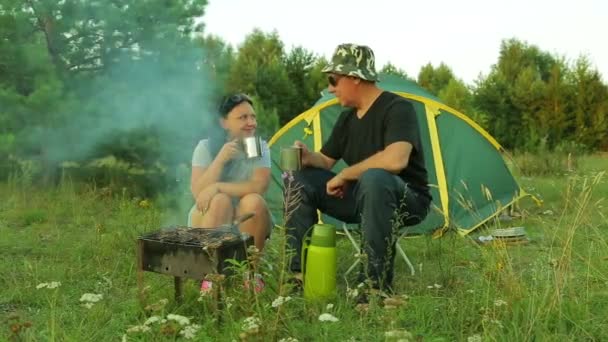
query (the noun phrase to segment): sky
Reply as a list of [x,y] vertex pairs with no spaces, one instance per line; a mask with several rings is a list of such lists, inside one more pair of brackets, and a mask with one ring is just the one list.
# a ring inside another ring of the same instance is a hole
[[442,62],[446,63],[458,78],[470,84],[481,75],[487,75],[492,65],[497,63],[501,40],[516,38],[549,53],[564,57],[571,63],[582,55],[587,56],[592,66],[600,72],[604,82],[608,82],[608,0],[516,0],[506,1],[484,0],[428,0],[424,1],[354,0],[310,0],[302,1],[280,0],[209,0],[202,19],[205,24],[205,33],[219,36],[235,47],[239,46],[248,34],[256,27],[267,33],[276,31],[288,50],[298,45],[320,56],[330,59],[337,44],[348,42],[369,45],[374,51],[378,70],[388,61],[407,72],[409,76],[416,77],[421,67],[429,63],[437,66]]

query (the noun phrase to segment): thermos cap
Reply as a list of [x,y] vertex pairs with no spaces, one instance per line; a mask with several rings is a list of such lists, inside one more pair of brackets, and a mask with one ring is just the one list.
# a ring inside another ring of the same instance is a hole
[[328,224],[314,224],[311,239],[311,246],[328,247],[336,247],[336,230],[335,226]]

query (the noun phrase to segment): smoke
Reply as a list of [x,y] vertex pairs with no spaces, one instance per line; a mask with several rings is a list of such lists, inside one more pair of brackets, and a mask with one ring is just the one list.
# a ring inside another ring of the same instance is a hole
[[[185,213],[193,203],[189,193],[190,165],[193,150],[199,140],[206,136],[209,126],[216,119],[214,111],[218,90],[223,86],[212,80],[210,72],[201,62],[204,51],[199,47],[184,42],[178,46],[171,44],[141,58],[126,58],[98,76],[70,80],[69,88],[73,89],[65,100],[66,106],[61,124],[32,131],[29,137],[42,147],[44,158],[50,164],[59,165],[74,162],[82,166],[94,160],[114,155],[118,160],[130,162],[144,171],[161,170],[165,185],[169,185],[169,194],[173,196],[172,203],[176,210]],[[152,189],[151,193],[159,193],[158,189]]]

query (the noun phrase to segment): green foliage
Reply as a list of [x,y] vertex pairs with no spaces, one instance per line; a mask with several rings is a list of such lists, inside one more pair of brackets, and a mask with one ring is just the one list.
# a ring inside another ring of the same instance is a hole
[[[580,159],[579,169],[567,176],[561,175],[525,178],[521,185],[528,191],[541,195],[544,203],[541,208],[525,201],[505,220],[495,218],[478,232],[482,237],[492,234],[493,229],[523,226],[530,240],[529,244],[511,245],[500,242],[476,243],[478,236],[461,237],[450,233],[440,239],[412,238],[402,243],[416,267],[416,276],[410,276],[401,258],[396,259],[395,294],[388,303],[374,297],[368,306],[358,306],[350,296],[358,288],[353,276],[342,277],[354,260],[352,247],[347,239],[338,239],[338,296],[325,303],[310,302],[303,298],[301,292],[293,291],[280,272],[285,266],[285,232],[278,227],[273,231],[258,267],[267,285],[260,295],[244,289],[242,272],[225,280],[219,299],[199,296],[199,279],[184,280],[183,303],[173,300],[173,276],[143,272],[142,293],[138,291],[136,250],[134,243],[138,236],[182,223],[187,211],[171,209],[165,202],[128,196],[121,191],[63,182],[57,187],[24,186],[14,183],[0,183],[0,261],[0,340],[25,340],[112,341],[121,339],[163,341],[186,340],[179,332],[184,328],[175,321],[160,322],[170,314],[185,316],[198,327],[192,340],[227,340],[276,341],[290,337],[303,341],[394,341],[405,336],[424,341],[554,341],[605,340],[608,335],[608,325],[604,318],[608,303],[606,292],[608,240],[605,233],[606,217],[602,199],[608,195],[608,185],[601,173],[608,168],[606,157],[589,156]],[[88,307],[82,298],[85,293],[98,295],[99,300]],[[323,322],[318,318],[324,313],[337,317],[338,322]],[[151,331],[135,331],[133,327],[147,324]]]
[[552,150],[563,141],[575,141],[586,146],[590,149],[597,149],[605,146],[608,127],[606,123],[608,88],[602,82],[598,72],[590,67],[588,60],[584,57],[579,58],[571,70],[562,58],[551,55],[534,46],[512,39],[502,43],[498,62],[487,77],[479,79],[474,94],[474,107],[490,119],[487,126],[490,132],[507,148],[528,149],[538,145],[543,138],[548,149]]
[[438,95],[441,90],[448,86],[450,80],[454,79],[454,75],[452,71],[446,64],[442,63],[436,68],[435,68],[429,63],[422,67],[419,73],[418,78],[418,84],[427,90],[434,95]]
[[403,78],[411,81],[415,81],[415,80],[408,76],[406,72],[392,64],[393,63],[387,62],[379,71],[379,73],[395,75],[399,76]]
[[[320,71],[328,61],[301,47],[286,49],[277,32],[267,33],[257,29],[249,34],[238,48],[234,48],[218,37],[203,34],[204,23],[194,24],[203,12],[206,0],[102,2],[98,1],[3,0],[0,12],[0,180],[23,172],[23,165],[38,165],[28,170],[28,179],[34,182],[43,180],[57,182],[64,170],[62,163],[70,160],[82,166],[70,168],[70,175],[82,179],[93,179],[103,185],[122,177],[143,189],[163,189],[174,185],[171,174],[160,170],[173,170],[179,165],[188,165],[194,146],[216,119],[216,101],[222,93],[242,91],[254,96],[259,117],[259,132],[268,139],[282,126],[314,104],[327,85],[326,75]],[[424,65],[417,76],[418,83],[450,106],[469,116],[492,134],[507,149],[532,151],[541,145],[551,152],[570,142],[587,150],[608,149],[608,87],[584,55],[571,65],[563,59],[517,39],[502,41],[497,63],[473,85],[465,85],[446,64]],[[111,157],[116,159],[116,165],[128,165],[123,177],[107,166],[93,170],[83,166],[92,161]],[[408,78],[406,73],[389,62],[379,71]]]

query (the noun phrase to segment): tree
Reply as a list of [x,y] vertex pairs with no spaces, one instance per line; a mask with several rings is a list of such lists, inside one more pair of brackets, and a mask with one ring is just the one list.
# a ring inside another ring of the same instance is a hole
[[408,80],[412,81],[416,81],[415,80],[408,76],[406,72],[403,69],[399,68],[389,62],[383,66],[380,70],[380,73],[396,75]]
[[26,0],[19,10],[28,14],[32,34],[40,34],[44,39],[48,53],[56,68],[61,71],[99,71],[126,58],[140,58],[147,55],[154,55],[160,45],[169,44],[172,40],[187,36],[193,31],[195,17],[202,15],[206,0],[179,0],[167,2],[131,0],[126,0],[121,2],[97,0],[84,1],[74,0],[57,1],[51,0]]
[[455,78],[452,71],[446,64],[442,63],[436,68],[433,67],[432,64],[429,63],[424,66],[421,69],[418,76],[418,84],[422,87],[426,89],[431,93],[435,95],[438,95],[440,91],[448,85],[451,79]]
[[296,47],[289,52],[285,60],[285,65],[288,77],[294,88],[293,96],[290,101],[290,113],[285,113],[281,118],[281,125],[283,125],[300,113],[312,106],[319,97],[319,94],[326,85],[325,75],[320,72],[321,68],[317,68],[317,57],[312,53],[301,47]]
[[291,101],[296,92],[295,87],[290,81],[284,61],[285,56],[283,44],[280,40],[276,32],[266,34],[256,28],[252,33],[247,36],[242,44],[238,49],[237,56],[228,78],[228,89],[232,92],[242,91],[260,98],[264,108],[277,111],[281,124],[297,113],[292,107]]
[[472,111],[472,103],[471,105],[472,97],[471,92],[463,82],[454,78],[452,78],[447,85],[447,86],[440,90],[438,96],[440,99],[448,105],[456,109],[465,113],[468,113]]
[[589,60],[585,57],[581,57],[576,61],[572,76],[576,94],[574,110],[575,124],[575,134],[576,140],[590,148],[597,148],[606,144],[608,133],[608,87],[601,82],[601,78],[597,70],[591,69]]

